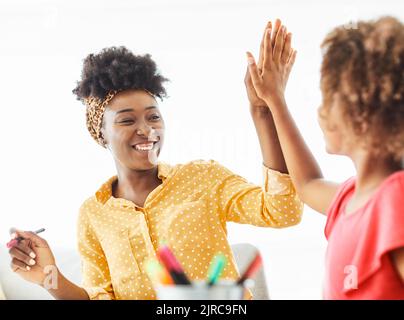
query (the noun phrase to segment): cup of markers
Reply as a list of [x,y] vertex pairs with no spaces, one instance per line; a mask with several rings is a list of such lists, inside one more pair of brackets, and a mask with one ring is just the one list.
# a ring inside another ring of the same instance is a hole
[[157,285],[155,288],[157,296],[157,299],[162,300],[243,300],[245,287],[237,285],[235,281],[220,280],[212,287],[208,286],[204,280],[200,280],[198,281],[192,281],[192,285]]
[[146,269],[149,276],[152,281],[157,295],[157,299],[162,300],[242,300],[245,295],[245,282],[254,276],[262,264],[261,255],[257,254],[241,277],[237,281],[232,280],[220,279],[222,272],[226,265],[227,261],[226,257],[222,254],[217,254],[212,260],[208,272],[206,280],[199,280],[191,281],[186,275],[180,264],[170,249],[167,245],[162,245],[157,252],[157,259],[152,259],[147,262]]

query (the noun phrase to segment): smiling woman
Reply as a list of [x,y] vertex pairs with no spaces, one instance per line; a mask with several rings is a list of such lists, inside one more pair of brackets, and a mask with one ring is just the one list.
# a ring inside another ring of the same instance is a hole
[[[256,96],[247,72],[245,82],[250,103],[250,109],[262,149],[264,181],[263,187],[252,184],[214,161],[194,161],[184,164],[170,165],[157,160],[163,145],[165,125],[157,101],[166,96],[163,83],[168,80],[158,73],[156,65],[149,55],[136,56],[124,47],[113,47],[102,50],[98,55],[90,54],[85,60],[81,79],[73,91],[86,106],[87,126],[92,137],[102,146],[110,150],[118,173],[105,182],[94,195],[87,199],[80,208],[78,223],[78,246],[82,261],[83,284],[81,288],[69,281],[58,271],[58,288],[46,288],[54,297],[60,299],[155,299],[156,295],[145,270],[147,260],[155,255],[160,242],[165,241],[172,249],[191,280],[205,279],[212,257],[219,252],[223,253],[229,262],[223,271],[222,278],[237,279],[239,275],[227,237],[226,225],[228,221],[265,227],[283,228],[297,224],[300,220],[303,207],[288,175],[270,114],[266,105]],[[13,258],[12,269],[27,280],[44,286],[45,275],[44,266],[57,264],[45,240],[34,234],[17,230],[18,235],[26,239],[10,251]],[[279,23],[275,26],[273,40],[277,35],[278,45],[282,46],[287,54],[291,54],[290,39],[278,33]],[[291,66],[286,66],[282,81],[286,84]]]
[[[104,113],[101,133],[106,145],[110,150],[116,159],[120,159],[124,166],[133,169],[149,169],[155,165],[164,140],[164,123],[156,101],[152,94],[144,90],[128,89],[117,94],[110,102]],[[133,128],[136,127],[136,134],[134,135]]]

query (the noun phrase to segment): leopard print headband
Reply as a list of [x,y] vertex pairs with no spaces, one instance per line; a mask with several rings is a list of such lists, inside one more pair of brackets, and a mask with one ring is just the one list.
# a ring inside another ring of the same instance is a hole
[[101,131],[102,125],[103,116],[107,105],[117,93],[117,91],[110,91],[103,100],[97,97],[90,96],[84,100],[86,107],[86,120],[87,128],[91,135],[101,146],[106,147],[106,143],[103,136]]
[[[93,138],[97,143],[106,148],[106,142],[101,132],[103,117],[106,107],[108,104],[115,96],[120,91],[116,90],[112,90],[106,95],[104,99],[99,99],[101,98],[91,96],[84,99],[84,103],[86,106],[86,122],[87,128]],[[145,89],[140,89],[146,92],[154,98],[156,97],[152,93]]]

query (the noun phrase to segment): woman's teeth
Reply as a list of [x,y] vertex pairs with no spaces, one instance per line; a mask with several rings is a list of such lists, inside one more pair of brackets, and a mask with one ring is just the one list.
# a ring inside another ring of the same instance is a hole
[[149,150],[153,149],[154,144],[152,141],[151,143],[143,144],[141,144],[135,145],[135,149],[139,151],[151,151]]

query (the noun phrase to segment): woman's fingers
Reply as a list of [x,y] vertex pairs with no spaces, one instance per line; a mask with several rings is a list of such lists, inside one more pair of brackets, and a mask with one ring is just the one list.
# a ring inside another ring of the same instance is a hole
[[283,51],[282,50],[281,60],[280,60],[283,64],[287,64],[292,53],[291,43],[292,35],[291,33],[287,33],[285,37],[285,41]]
[[275,41],[275,46],[273,49],[273,60],[278,63],[280,60],[284,45],[284,40],[285,28],[286,27],[282,26],[277,34]]
[[262,70],[263,63],[264,57],[264,44],[267,33],[267,30],[271,30],[269,32],[273,31],[272,30],[272,23],[270,20],[267,24],[265,29],[263,35],[260,46],[260,50],[258,63],[257,65],[259,70]]
[[13,258],[10,266],[13,271],[16,272],[20,270],[27,271],[31,270],[31,267],[23,262],[15,258]]
[[264,41],[264,54],[263,69],[271,70],[271,65],[273,58],[272,54],[271,35],[271,30],[269,29],[267,29]]
[[30,266],[35,265],[36,262],[35,261],[33,258],[33,257],[18,249],[16,248],[18,247],[14,247],[9,250],[10,257],[15,258],[20,261]]
[[248,68],[251,78],[251,79],[252,82],[255,88],[258,83],[259,83],[259,76],[258,69],[253,56],[250,52],[246,52],[248,64]]
[[16,243],[10,250],[13,248],[16,248],[23,252],[27,255],[32,256],[30,257],[34,258],[37,256],[31,247],[31,241],[29,240],[24,239],[24,240],[17,241]]
[[271,37],[272,41],[271,39],[271,45],[273,49],[275,45],[275,41],[278,33],[281,26],[281,21],[280,19],[276,19],[275,23],[274,24],[273,33]]
[[15,231],[12,236],[17,237],[21,237],[26,240],[30,240],[36,247],[46,247],[48,246],[46,240],[43,239],[33,232],[29,231],[15,230]]

